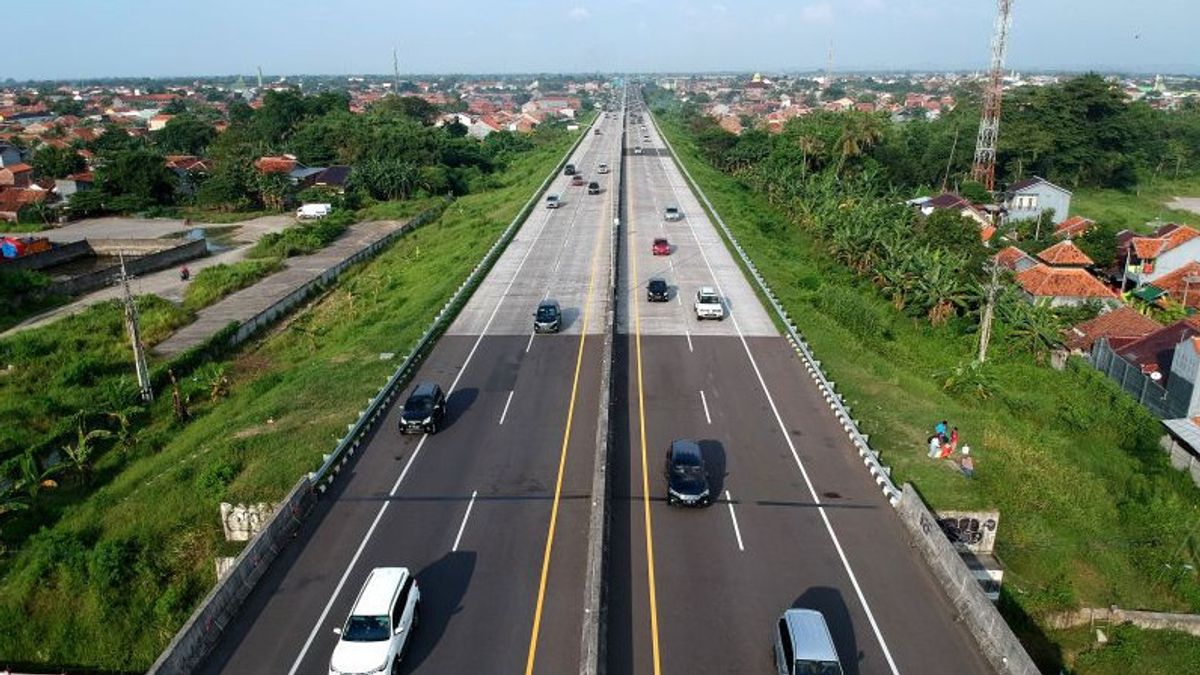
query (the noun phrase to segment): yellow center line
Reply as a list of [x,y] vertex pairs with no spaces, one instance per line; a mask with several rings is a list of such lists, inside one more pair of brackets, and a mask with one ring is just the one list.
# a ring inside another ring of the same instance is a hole
[[561,447],[552,508],[545,548],[530,640],[525,673],[529,675],[533,673],[552,551],[555,534],[567,453],[572,430],[574,413],[583,356],[590,318],[591,308],[600,248],[601,235],[608,229],[604,227],[605,214],[602,208],[601,220],[593,246],[594,250],[584,308],[583,319],[564,433]]
[[647,573],[653,670],[654,675],[660,675],[661,671],[655,576],[655,571],[649,484],[649,471],[647,449],[640,319],[640,307],[637,296],[637,291],[640,287],[637,269],[637,251],[633,237],[632,216],[635,212],[632,183],[628,183],[629,206],[630,222],[625,223],[628,229],[628,246],[631,274],[630,293],[628,301],[634,312],[634,326],[638,395],[638,408],[644,516],[647,564]]

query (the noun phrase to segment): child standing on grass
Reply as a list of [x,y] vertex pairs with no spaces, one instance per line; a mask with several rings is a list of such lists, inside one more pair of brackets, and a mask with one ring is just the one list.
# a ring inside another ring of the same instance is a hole
[[952,452],[958,449],[957,447],[959,436],[957,427],[953,427],[953,428],[950,434],[949,440]]

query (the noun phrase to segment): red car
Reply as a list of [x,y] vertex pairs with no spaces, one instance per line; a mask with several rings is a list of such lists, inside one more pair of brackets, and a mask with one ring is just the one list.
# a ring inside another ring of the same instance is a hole
[[653,255],[669,255],[671,251],[670,244],[666,238],[657,238],[653,240],[652,251]]
[[583,186],[585,183],[584,178],[581,174],[577,174],[573,175],[571,182],[571,186]]

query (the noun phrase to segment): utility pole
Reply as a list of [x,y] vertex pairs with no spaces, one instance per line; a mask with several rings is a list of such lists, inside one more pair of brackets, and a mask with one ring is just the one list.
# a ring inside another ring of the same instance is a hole
[[985,362],[990,339],[991,327],[993,319],[995,299],[998,283],[998,273],[999,267],[994,256],[990,258],[991,277],[987,292],[987,297],[981,322],[979,348],[977,361],[981,363]]
[[825,74],[824,88],[827,89],[831,86],[834,61],[834,48],[832,39],[830,39],[828,43],[827,60]]
[[952,146],[947,163],[947,166],[941,188],[944,193],[947,188],[949,174],[951,170],[959,135],[960,126],[956,123]]
[[257,67],[257,81],[258,89],[261,91],[263,87],[263,76],[262,69],[261,65]]
[[1002,98],[1004,63],[1009,31],[1011,27],[1011,12],[1012,0],[998,0],[999,10],[995,25],[991,46],[991,57],[987,83],[985,87],[982,111],[972,171],[972,179],[982,184],[989,191],[994,190],[996,151]]
[[139,319],[135,302],[131,293],[129,283],[130,277],[126,268],[123,253],[119,253],[120,265],[120,273],[118,280],[123,289],[124,318],[134,354],[135,366],[141,397],[144,401],[149,402],[153,400],[153,392],[148,368],[143,346],[140,337]]

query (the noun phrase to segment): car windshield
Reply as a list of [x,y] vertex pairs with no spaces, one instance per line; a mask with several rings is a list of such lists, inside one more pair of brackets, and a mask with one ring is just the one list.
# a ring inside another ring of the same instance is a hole
[[412,414],[419,414],[424,415],[433,409],[433,398],[428,396],[411,396],[405,404],[404,409],[405,413]]
[[537,319],[540,321],[550,321],[556,318],[557,312],[556,308],[552,306],[539,306],[537,313]]
[[385,641],[390,638],[390,628],[389,619],[387,615],[375,616],[362,616],[354,615],[349,618],[343,631],[342,640],[354,642],[368,642]]
[[698,301],[702,304],[716,304],[719,302],[716,295],[710,294],[700,294],[698,297]]
[[797,660],[795,663],[794,673],[797,675],[844,675],[841,667],[835,662],[825,662]]
[[657,292],[666,290],[667,286],[666,282],[662,280],[652,280],[649,284],[650,289]]

